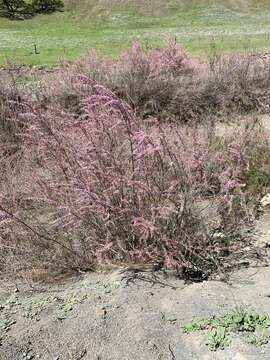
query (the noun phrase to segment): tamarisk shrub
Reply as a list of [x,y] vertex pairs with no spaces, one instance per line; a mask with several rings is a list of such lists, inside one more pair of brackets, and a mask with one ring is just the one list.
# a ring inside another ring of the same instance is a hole
[[[29,129],[27,141],[36,150],[35,157],[42,168],[33,177],[30,192],[40,206],[45,208],[47,219],[51,219],[49,226],[51,232],[65,232],[69,234],[69,246],[92,261],[102,264],[109,262],[146,262],[156,256],[163,256],[170,265],[179,266],[186,262],[196,261],[196,256],[200,259],[207,255],[200,252],[202,248],[207,247],[208,240],[192,211],[192,189],[188,189],[188,180],[179,159],[175,160],[169,149],[161,130],[156,126],[144,127],[127,105],[105,89],[89,80],[88,86],[92,87],[93,94],[82,99],[82,115],[76,119],[69,113],[48,111],[44,114],[38,114]],[[87,79],[81,76],[80,83],[86,83]],[[190,241],[194,246],[188,246]]]
[[118,60],[113,61],[108,59],[99,58],[95,52],[91,52],[68,67],[61,75],[60,82],[64,85],[65,82],[69,93],[74,84],[69,75],[84,74],[88,76],[109,88],[119,97],[126,101],[130,106],[145,117],[166,111],[169,105],[175,91],[181,84],[184,78],[186,82],[196,73],[197,77],[205,66],[200,62],[187,56],[181,48],[177,46],[175,42],[169,41],[165,47],[158,49],[147,49],[141,43],[136,42],[128,49],[122,53]]
[[175,79],[186,68],[185,63],[187,58],[183,51],[179,49],[172,43],[163,49],[146,51],[139,43],[134,43],[132,47],[121,55],[118,65],[118,73],[116,79],[116,91],[119,95],[130,103],[136,109],[140,109],[143,115],[155,114],[164,109],[169,101],[175,85]]
[[[221,203],[229,201],[235,190],[241,187],[241,179],[239,171],[246,166],[246,160],[232,160],[230,146],[226,152],[222,147],[218,149],[205,134],[195,133],[189,134],[175,128],[161,127],[154,119],[151,124],[144,122],[135,116],[130,107],[107,89],[82,75],[77,80],[89,95],[82,96],[80,116],[54,108],[49,109],[45,112],[36,112],[25,138],[26,145],[32,149],[31,156],[35,170],[28,184],[28,190],[38,214],[29,220],[32,227],[40,226],[42,220],[47,231],[77,254],[87,263],[102,265],[109,263],[147,262],[157,257],[162,257],[166,265],[177,269],[188,268],[196,268],[206,272],[218,266],[219,245],[212,238],[212,229],[206,227],[203,218],[197,208],[197,203],[200,199],[215,195],[215,199]],[[246,149],[241,148],[240,153]]]
[[[112,263],[146,263],[156,258],[163,258],[166,266],[179,270],[189,269],[199,270],[206,274],[220,266],[223,260],[220,255],[226,246],[225,241],[214,236],[216,231],[222,231],[226,239],[245,217],[250,216],[247,205],[254,192],[261,192],[268,178],[269,166],[267,153],[269,145],[264,133],[249,127],[234,130],[232,135],[221,136],[215,133],[214,125],[208,128],[203,126],[193,127],[161,123],[155,118],[142,119],[136,115],[131,107],[108,89],[84,75],[79,75],[75,72],[70,78],[73,90],[78,94],[77,110],[63,108],[57,101],[44,104],[29,100],[22,107],[17,107],[15,116],[28,122],[23,130],[15,131],[22,145],[22,159],[18,167],[2,172],[0,193],[0,266],[2,270],[15,272],[26,270],[32,273],[41,270],[50,274],[61,271],[67,273],[74,269],[87,269]],[[242,243],[233,242],[234,249]],[[265,182],[261,182],[261,174],[264,174]],[[3,144],[3,149],[10,144]]]
[[[188,56],[184,51],[173,42],[169,42],[165,47],[158,49],[153,49],[145,47],[139,43],[134,43],[131,48],[122,53],[118,60],[111,60],[100,58],[92,52],[66,68],[66,71],[62,72],[60,81],[66,84],[66,89],[71,89],[69,78],[70,74],[84,74],[91,77],[110,89],[119,97],[125,101],[142,117],[156,116],[180,122],[185,122],[195,120],[201,120],[211,115],[221,116],[234,113],[245,113],[253,111],[268,112],[269,108],[269,59],[258,54],[232,55],[215,56],[207,60],[202,60]],[[73,88],[72,96],[78,92]],[[67,90],[67,101],[71,90]]]

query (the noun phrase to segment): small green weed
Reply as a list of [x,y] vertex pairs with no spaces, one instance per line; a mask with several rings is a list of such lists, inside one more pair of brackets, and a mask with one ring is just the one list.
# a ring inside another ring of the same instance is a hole
[[48,297],[39,301],[32,301],[25,309],[23,313],[23,317],[30,319],[34,319],[37,321],[41,320],[40,319],[40,315],[42,312],[44,310],[52,303],[53,299],[52,297]]
[[224,349],[230,345],[231,341],[230,335],[228,331],[225,327],[221,326],[220,326],[216,328],[213,328],[208,332],[207,337],[208,338],[207,343],[209,350],[214,351],[218,350],[219,349],[223,350]]
[[197,321],[195,320],[183,327],[183,332],[188,333],[203,330],[207,330],[207,345],[210,351],[223,350],[231,344],[232,338],[232,334],[243,334],[245,341],[248,343],[258,346],[268,343],[270,340],[270,334],[268,330],[270,326],[270,315],[261,315],[252,311],[248,311],[243,308],[239,308],[221,317],[213,317],[207,320],[201,320]]
[[75,293],[71,293],[70,296],[65,299],[59,307],[59,310],[57,315],[57,319],[59,320],[63,320],[67,318],[69,313],[74,309],[74,306],[83,302],[87,299],[88,295],[87,294],[77,293],[73,292]]

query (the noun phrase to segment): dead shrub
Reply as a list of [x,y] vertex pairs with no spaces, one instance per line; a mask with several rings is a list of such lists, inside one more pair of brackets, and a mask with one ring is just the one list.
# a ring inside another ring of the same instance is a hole
[[2,157],[9,157],[9,156],[17,153],[21,148],[21,133],[23,133],[27,126],[28,120],[28,114],[31,112],[29,99],[22,87],[16,79],[11,77],[7,77],[2,79],[0,77],[0,149]]

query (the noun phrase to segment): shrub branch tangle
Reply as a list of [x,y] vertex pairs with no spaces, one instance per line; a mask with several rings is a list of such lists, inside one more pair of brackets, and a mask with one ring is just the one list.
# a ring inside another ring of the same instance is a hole
[[244,113],[252,111],[268,112],[270,104],[270,59],[256,54],[221,56],[215,56],[208,61],[202,61],[196,58],[188,57],[175,43],[171,42],[164,48],[158,49],[145,49],[141,44],[135,43],[132,48],[123,53],[119,60],[113,64],[107,61],[103,61],[92,54],[77,61],[69,70],[87,75],[97,80],[110,89],[127,102],[144,117],[153,116],[158,116],[162,118],[184,122],[192,120],[198,120],[209,115],[218,115],[222,116],[227,113]]
[[[36,179],[36,197],[54,212],[55,220],[51,225],[56,232],[59,228],[73,232],[73,246],[99,264],[110,262],[146,262],[157,256],[163,256],[167,265],[176,267],[184,261],[198,264],[213,261],[195,247],[194,226],[197,227],[198,247],[209,248],[207,235],[192,212],[192,193],[182,160],[173,154],[161,129],[155,126],[144,130],[129,108],[122,102],[100,86],[93,85],[93,94],[82,101],[82,116],[74,122],[74,118],[66,113],[63,118],[60,113],[56,124],[51,121],[52,117],[48,114],[30,128],[29,136],[37,150],[37,156],[43,168],[48,168],[49,172]],[[194,250],[189,246],[189,242],[194,242]],[[90,81],[84,78],[80,81]]]
[[[32,268],[47,272],[69,271],[73,269],[87,269],[113,263],[147,263],[157,258],[162,258],[165,266],[176,269],[180,272],[200,272],[204,276],[221,267],[226,253],[234,253],[244,245],[236,240],[242,220],[250,219],[249,204],[251,198],[263,192],[269,178],[269,144],[266,134],[256,125],[244,127],[223,138],[215,134],[215,127],[181,127],[177,122],[169,124],[152,117],[146,118],[139,117],[132,107],[104,86],[77,71],[78,63],[57,84],[55,88],[45,89],[44,97],[40,93],[36,99],[17,89],[3,94],[1,107],[3,129],[9,136],[8,141],[1,140],[1,148],[7,155],[1,158],[1,168],[7,169],[1,173],[0,204],[0,244],[1,250],[0,269],[12,271],[11,266],[28,271]],[[109,81],[108,75],[115,65],[109,62],[101,64],[102,72],[97,66],[95,76],[101,82]],[[173,73],[182,72],[183,60],[176,63],[168,63],[168,71],[173,67]],[[9,155],[14,157],[20,153],[19,162],[11,168]],[[10,152],[13,143],[18,147],[15,153]],[[266,181],[261,182],[261,173]]]

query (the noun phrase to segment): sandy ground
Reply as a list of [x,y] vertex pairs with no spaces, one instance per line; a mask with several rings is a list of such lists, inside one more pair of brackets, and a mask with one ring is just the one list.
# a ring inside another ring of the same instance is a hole
[[173,278],[167,279],[163,274],[154,278],[150,275],[140,275],[130,283],[120,277],[113,275],[89,275],[79,280],[60,286],[49,287],[31,292],[22,292],[2,295],[3,306],[0,316],[1,341],[0,354],[1,360],[44,359],[60,360],[65,359],[118,360],[193,359],[218,359],[253,360],[270,358],[270,344],[259,348],[244,343],[240,338],[234,338],[231,347],[223,351],[210,352],[205,344],[205,334],[196,333],[189,335],[183,333],[182,326],[194,318],[198,319],[223,314],[237,306],[247,306],[261,312],[270,313],[270,267],[248,269],[233,274],[231,285],[215,281],[186,285],[181,281]]

